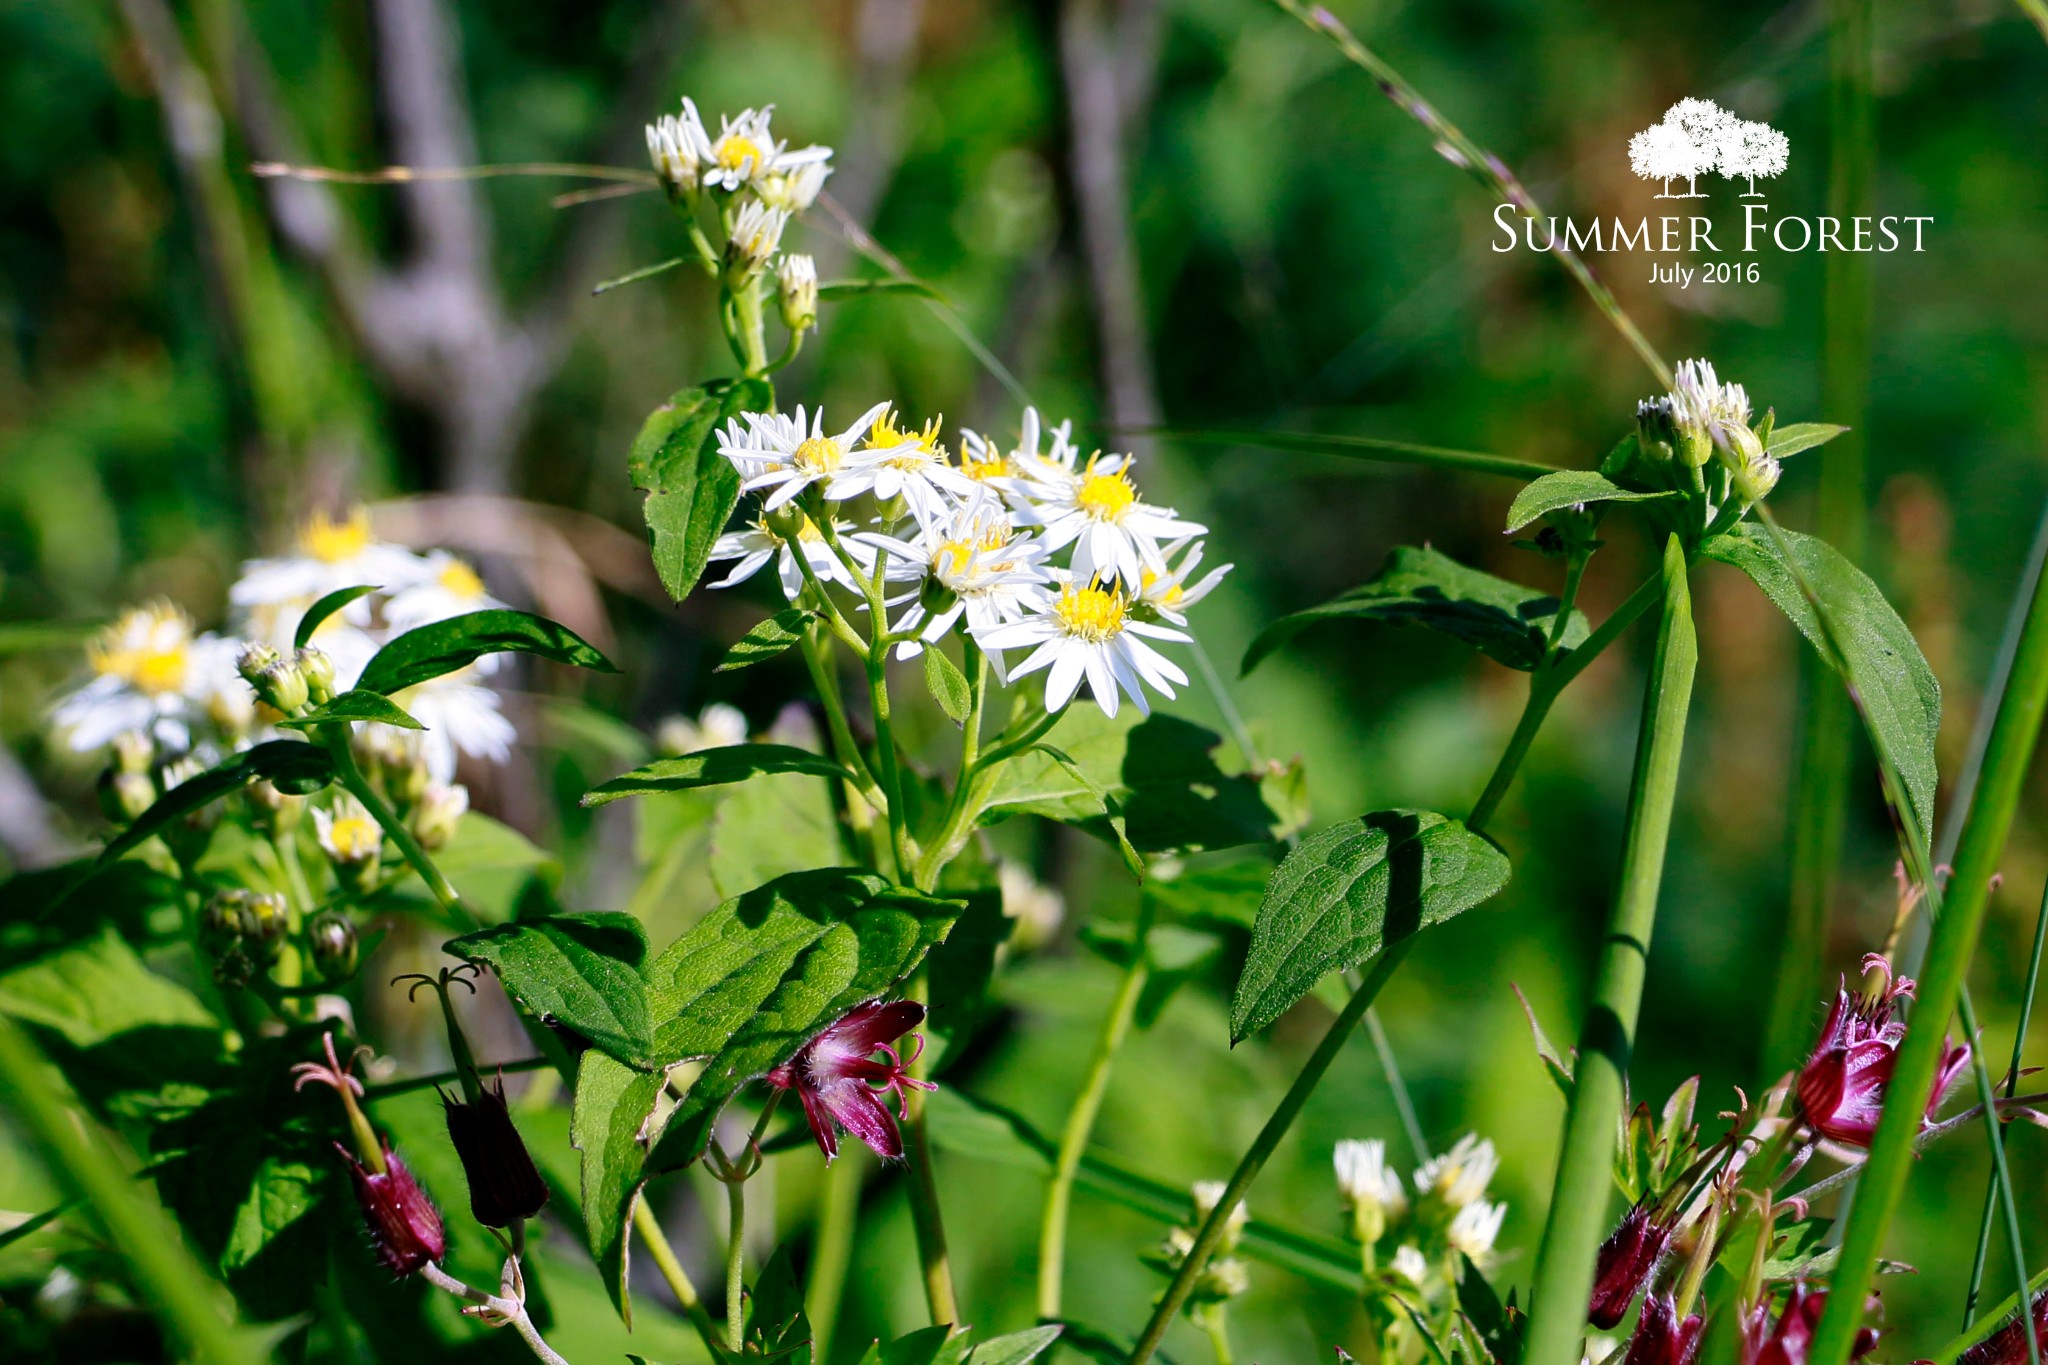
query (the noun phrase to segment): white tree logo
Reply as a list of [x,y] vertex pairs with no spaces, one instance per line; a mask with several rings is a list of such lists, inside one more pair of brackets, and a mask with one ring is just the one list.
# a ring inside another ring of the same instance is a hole
[[[1790,155],[1787,136],[1764,123],[1743,120],[1709,100],[1688,97],[1668,108],[1662,122],[1636,134],[1629,142],[1630,167],[1639,177],[1663,182],[1658,198],[1700,198],[1706,195],[1697,189],[1697,176],[1712,171],[1749,182],[1745,197],[1762,197],[1755,187],[1756,177],[1771,178],[1783,173]],[[1671,192],[1672,180],[1686,178],[1688,188],[1682,195]]]

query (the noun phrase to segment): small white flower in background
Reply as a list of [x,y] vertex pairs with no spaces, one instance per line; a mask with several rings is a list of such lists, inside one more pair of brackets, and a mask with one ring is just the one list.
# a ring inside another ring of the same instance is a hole
[[792,213],[804,212],[815,203],[833,169],[825,160],[831,153],[830,148],[813,147],[794,153],[786,153],[782,164],[787,166],[789,157],[810,156],[810,160],[761,176],[754,186],[756,194],[769,205]]
[[1414,1183],[1419,1197],[1433,1197],[1449,1210],[1458,1211],[1483,1197],[1499,1163],[1493,1143],[1467,1132],[1449,1151],[1429,1160],[1415,1172]]
[[793,334],[816,328],[819,308],[818,279],[814,257],[800,253],[788,253],[778,264],[776,272],[778,309],[785,325]]
[[742,205],[733,220],[727,240],[725,253],[729,278],[736,284],[751,279],[767,268],[779,249],[782,234],[790,217],[786,211],[769,207],[756,200],[749,200]]
[[420,722],[424,731],[401,731],[405,743],[415,746],[435,784],[453,783],[459,755],[495,763],[508,758],[517,739],[517,730],[501,712],[498,694],[486,686],[469,680],[468,669],[432,679],[393,695],[392,700]]
[[694,720],[680,715],[668,717],[659,724],[656,737],[658,747],[668,756],[681,756],[703,750],[747,743],[749,736],[749,726],[745,714],[738,708],[726,703],[714,703],[705,707]]
[[1377,1241],[1388,1223],[1399,1218],[1407,1207],[1407,1195],[1399,1174],[1388,1165],[1383,1140],[1346,1140],[1336,1143],[1333,1160],[1337,1184],[1345,1205],[1352,1211],[1359,1240],[1369,1245]]
[[410,813],[409,824],[412,832],[422,847],[429,853],[437,852],[452,841],[461,819],[469,811],[469,793],[463,785],[431,785]]
[[[708,562],[739,561],[728,575],[710,586],[717,588],[731,587],[750,578],[772,559],[776,561],[779,579],[786,597],[794,601],[807,584],[796,558],[797,550],[761,518],[744,530],[722,534],[715,543]],[[855,593],[860,589],[808,515],[796,513],[796,543],[815,576],[823,583],[835,584]],[[855,531],[851,522],[835,519],[833,526],[847,555],[863,573],[872,574],[879,553],[872,537]]]
[[992,656],[1009,649],[1032,649],[1032,653],[1009,671],[1014,678],[1047,667],[1046,710],[1058,711],[1070,702],[1085,677],[1095,701],[1108,716],[1116,715],[1121,688],[1144,713],[1150,712],[1143,688],[1148,685],[1169,698],[1189,680],[1184,672],[1138,637],[1184,642],[1192,638],[1182,631],[1133,619],[1130,600],[1120,588],[1066,581],[1053,593],[1040,594],[1031,604],[1031,616],[976,633],[976,642]]
[[1020,518],[1044,524],[1046,544],[1054,550],[1073,544],[1072,568],[1077,581],[1111,573],[1130,585],[1139,583],[1144,567],[1160,567],[1160,542],[1205,533],[1205,526],[1180,519],[1173,509],[1144,504],[1130,476],[1132,457],[1097,453],[1080,466],[1070,469],[1051,460],[1038,462],[1037,470],[1026,475],[1023,493],[1028,502],[1018,508]]
[[1030,950],[1049,942],[1056,933],[1064,917],[1065,906],[1063,897],[1056,891],[1042,884],[1021,864],[1005,859],[998,864],[998,883],[1003,915],[1016,922],[1010,940],[1019,949]]
[[[1220,1181],[1198,1181],[1192,1187],[1192,1197],[1197,1223],[1205,1223],[1215,1211],[1227,1191],[1227,1183]],[[1249,1219],[1248,1207],[1244,1200],[1239,1200],[1226,1217],[1223,1234],[1218,1244],[1218,1252],[1227,1253],[1235,1248]]]
[[1507,1210],[1505,1203],[1476,1200],[1460,1208],[1450,1223],[1445,1235],[1449,1246],[1470,1258],[1476,1263],[1484,1263],[1490,1258]]
[[656,172],[675,194],[687,195],[695,193],[700,183],[703,161],[710,145],[694,103],[686,97],[682,103],[682,115],[665,115],[645,129],[650,159]]
[[[297,605],[283,629],[288,636],[302,610],[319,597],[341,588],[371,584],[393,593],[418,580],[426,572],[424,560],[405,547],[373,539],[367,508],[356,507],[341,521],[318,512],[301,526],[294,554],[248,561],[230,592],[230,603],[239,608]],[[372,610],[366,600],[359,599],[341,610],[351,623],[366,624]]]
[[1185,611],[1208,595],[1234,566],[1229,564],[1218,566],[1190,586],[1186,580],[1200,565],[1204,551],[1203,543],[1190,537],[1171,543],[1160,551],[1160,567],[1145,566],[1140,572],[1138,602],[1176,625],[1187,625]]
[[1429,1263],[1417,1247],[1404,1244],[1396,1251],[1389,1264],[1391,1273],[1418,1288],[1422,1287],[1429,1275]]
[[[1041,563],[1047,551],[1036,538],[1013,527],[1001,504],[985,496],[956,508],[944,522],[927,527],[914,546],[897,542],[894,553],[909,561],[921,558],[931,580],[952,595],[951,604],[931,613],[920,600],[895,624],[898,631],[917,631],[920,642],[936,642],[965,614],[969,630],[977,635],[1023,617],[1029,605],[1043,597],[1050,575]],[[922,648],[915,640],[899,647],[899,657],[914,657]]]
[[838,500],[850,495],[838,490],[850,452],[891,405],[885,402],[874,405],[851,425],[835,435],[825,435],[822,407],[807,415],[801,404],[794,415],[747,413],[729,422],[721,437],[721,453],[731,460],[742,476],[744,490],[764,494],[763,510],[771,512],[786,504],[814,483],[822,485],[825,498]]
[[312,811],[319,845],[329,859],[339,866],[358,867],[375,862],[380,856],[383,837],[382,829],[353,795],[341,794],[335,798],[331,809],[316,807]]
[[981,492],[977,483],[950,465],[945,448],[938,440],[941,419],[932,419],[921,430],[900,428],[892,409],[875,420],[860,448],[850,455],[845,471],[834,486],[833,497],[842,498],[868,493],[885,503],[901,497],[920,527],[927,527],[951,510],[954,499],[973,498]]
[[169,603],[156,602],[126,610],[87,646],[87,659],[95,676],[56,704],[51,721],[71,749],[80,753],[98,750],[125,732],[143,732],[167,749],[180,752],[192,744],[191,727],[222,697],[238,699],[237,714],[254,699],[233,668],[240,642],[195,633],[190,617]]
[[[1005,454],[997,441],[970,432],[966,443],[975,449],[977,459],[1000,464],[1001,468],[993,472],[1021,478],[1071,476],[1078,458],[1078,449],[1071,440],[1072,421],[1064,421],[1046,433],[1040,413],[1028,405],[1022,414],[1018,444]],[[1046,449],[1039,448],[1049,433],[1050,443]]]
[[[476,569],[460,557],[443,550],[433,550],[423,556],[418,580],[393,592],[383,606],[383,616],[394,634],[472,612],[502,608],[506,605],[490,595]],[[497,658],[488,654],[479,663]]]

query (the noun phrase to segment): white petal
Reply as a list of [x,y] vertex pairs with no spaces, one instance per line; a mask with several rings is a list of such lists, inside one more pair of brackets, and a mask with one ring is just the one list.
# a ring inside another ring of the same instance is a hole
[[[1045,705],[1048,712],[1058,711],[1068,705],[1078,688],[1085,669],[1084,650],[1072,647],[1059,649],[1056,644],[1047,647],[1058,649],[1048,675],[1046,699]],[[1018,672],[1028,671],[1031,661],[1027,660],[1027,666]]]

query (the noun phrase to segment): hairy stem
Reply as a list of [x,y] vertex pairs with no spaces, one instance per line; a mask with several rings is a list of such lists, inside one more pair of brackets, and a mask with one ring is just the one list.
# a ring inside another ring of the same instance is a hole
[[1105,1018],[1080,1091],[1075,1098],[1061,1135],[1045,1197],[1040,1226],[1038,1273],[1038,1315],[1042,1321],[1061,1317],[1064,1257],[1073,1184],[1108,1088],[1113,1061],[1126,1038],[1149,973],[1148,942],[1155,906],[1151,896],[1144,896],[1132,938],[1131,957]]
[[1674,535],[1664,548],[1664,610],[1648,680],[1618,890],[1579,1044],[1579,1058],[1555,1184],[1532,1292],[1527,1360],[1533,1365],[1571,1365],[1579,1356],[1598,1245],[1606,1231],[1617,1115],[1622,1102],[1664,865],[1697,656],[1683,550]]

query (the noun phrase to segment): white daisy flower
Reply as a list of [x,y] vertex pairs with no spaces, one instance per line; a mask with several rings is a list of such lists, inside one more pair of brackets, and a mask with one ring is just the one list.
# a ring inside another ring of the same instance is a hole
[[850,497],[866,491],[883,503],[901,497],[922,528],[953,512],[958,500],[977,497],[981,486],[950,464],[945,447],[937,439],[942,419],[932,418],[921,431],[899,428],[893,409],[883,413],[873,424],[861,448],[849,456],[845,473],[835,484],[834,497]]
[[[754,186],[756,194],[769,205],[794,213],[804,212],[814,204],[833,168],[825,162],[832,152],[829,148],[812,147],[785,154],[781,163],[785,168],[772,171],[758,178]],[[788,159],[805,155],[812,158],[792,165]]]
[[[1234,566],[1229,564],[1218,566],[1190,586],[1186,581],[1200,565],[1204,549],[1202,542],[1189,537],[1170,544],[1160,551],[1161,567],[1146,566],[1140,572],[1138,602],[1176,625],[1186,625],[1185,611],[1208,595]],[[1180,555],[1179,564],[1173,562]]]
[[[722,534],[715,543],[708,562],[739,561],[725,577],[709,586],[716,588],[729,587],[748,580],[773,558],[785,596],[793,601],[805,587],[805,577],[795,555],[799,547],[816,578],[858,594],[862,590],[807,514],[797,513],[796,548],[770,527],[765,517],[755,520],[744,530]],[[873,574],[879,551],[873,542],[882,538],[856,532],[851,522],[839,520],[832,523],[847,556],[865,574]]]
[[645,128],[650,160],[655,170],[676,194],[693,194],[699,187],[704,158],[710,145],[694,103],[686,97],[682,102],[682,115],[666,115]]
[[382,830],[363,805],[350,795],[343,793],[336,796],[330,808],[315,806],[312,811],[319,845],[330,860],[340,867],[357,867],[373,863],[380,857],[384,835]]
[[[300,603],[299,610],[327,593],[347,586],[372,585],[394,592],[420,579],[427,571],[425,561],[406,547],[374,540],[367,510],[357,506],[340,522],[318,512],[301,526],[295,554],[248,561],[230,592],[230,603],[242,609]],[[363,598],[344,607],[343,612],[355,624],[367,624],[371,605]],[[298,613],[294,612],[285,632],[295,626]]]
[[1119,689],[1128,693],[1141,712],[1150,713],[1143,686],[1147,684],[1169,698],[1189,681],[1184,672],[1138,637],[1184,642],[1192,638],[1178,630],[1133,619],[1130,599],[1119,588],[1066,582],[1056,594],[1042,593],[1030,604],[1031,616],[976,634],[977,643],[993,657],[1005,649],[1030,648],[1034,651],[1011,672],[1018,677],[1048,667],[1046,710],[1059,711],[1071,701],[1085,676],[1097,704],[1111,717],[1119,710]]
[[1677,365],[1670,401],[1674,418],[1684,426],[1712,435],[1718,430],[1732,426],[1748,427],[1751,415],[1750,401],[1742,384],[1720,383],[1711,363],[1705,360],[1686,360]]
[[422,724],[425,730],[396,732],[419,754],[433,782],[444,785],[454,782],[459,755],[494,763],[508,759],[518,736],[515,727],[502,713],[498,695],[488,687],[471,680],[467,669],[442,676],[394,694],[392,699]]
[[838,500],[851,495],[838,489],[846,472],[849,453],[890,405],[885,402],[874,405],[849,427],[833,437],[824,434],[822,408],[813,411],[808,420],[801,404],[793,417],[783,414],[744,413],[729,423],[721,437],[721,453],[731,460],[742,476],[744,490],[764,493],[763,510],[771,512],[792,500],[814,483],[822,485],[825,498]]
[[1332,1160],[1338,1187],[1345,1204],[1354,1210],[1378,1210],[1379,1226],[1402,1215],[1408,1205],[1406,1191],[1399,1174],[1388,1165],[1384,1141],[1347,1139],[1336,1144]]
[[657,745],[665,755],[680,756],[709,749],[748,743],[750,731],[746,715],[738,708],[726,703],[714,703],[705,707],[695,720],[679,715],[667,717],[658,725],[656,737]]
[[1490,1259],[1507,1210],[1505,1202],[1488,1202],[1481,1200],[1467,1204],[1458,1211],[1447,1228],[1445,1236],[1450,1247],[1463,1253],[1477,1263],[1483,1263]]
[[191,723],[206,716],[210,702],[238,687],[241,702],[253,707],[253,695],[234,669],[240,642],[196,634],[188,615],[168,603],[156,602],[128,609],[86,647],[94,677],[61,700],[52,711],[52,724],[72,751],[93,752],[129,731],[146,735],[167,749],[180,752],[192,746]]
[[684,99],[685,120],[702,140],[698,147],[703,185],[732,193],[771,175],[788,176],[804,167],[828,161],[832,154],[830,147],[813,146],[793,151],[774,139],[771,128],[773,105],[744,110],[736,117],[721,117],[721,132],[715,139],[707,136],[693,104]]
[[1076,469],[1054,460],[1040,460],[1024,478],[1025,503],[1018,508],[1018,518],[1044,524],[1046,544],[1054,551],[1071,543],[1074,547],[1072,566],[1077,580],[1112,574],[1130,584],[1138,584],[1145,566],[1161,567],[1160,541],[1203,534],[1204,526],[1180,519],[1173,510],[1144,504],[1130,478],[1131,456],[1096,453]]
[[779,249],[782,235],[790,216],[787,211],[770,207],[757,200],[748,200],[740,208],[731,223],[725,250],[728,274],[742,280],[750,279],[765,269]]
[[1423,1286],[1429,1275],[1429,1265],[1427,1260],[1416,1246],[1404,1244],[1396,1251],[1389,1264],[1390,1272],[1418,1288]]
[[1035,407],[1025,407],[1018,444],[1006,452],[1000,442],[970,429],[963,429],[960,466],[964,475],[1008,493],[1022,494],[1021,480],[1032,474],[1057,475],[1061,470],[1071,474],[1077,452],[1070,439],[1071,421],[1065,421],[1052,429],[1050,450],[1042,452],[1040,448],[1044,435],[1042,420]]
[[423,557],[421,579],[393,593],[383,605],[383,616],[394,634],[476,611],[505,608],[506,604],[492,597],[474,567],[460,557],[446,551],[434,550]]
[[1458,1210],[1481,1199],[1500,1163],[1492,1142],[1467,1132],[1449,1151],[1431,1159],[1415,1172],[1414,1184],[1419,1196],[1433,1196],[1449,1209]]
[[915,631],[918,639],[899,645],[898,658],[910,658],[921,652],[922,644],[939,641],[965,614],[969,630],[977,636],[1024,617],[1031,604],[1042,599],[1051,574],[1041,563],[1047,551],[1035,537],[1012,526],[1000,502],[984,497],[953,511],[947,521],[930,526],[914,545],[891,541],[894,553],[907,560],[920,560],[925,574],[951,596],[950,604],[931,612],[921,595],[893,628],[898,633]]

